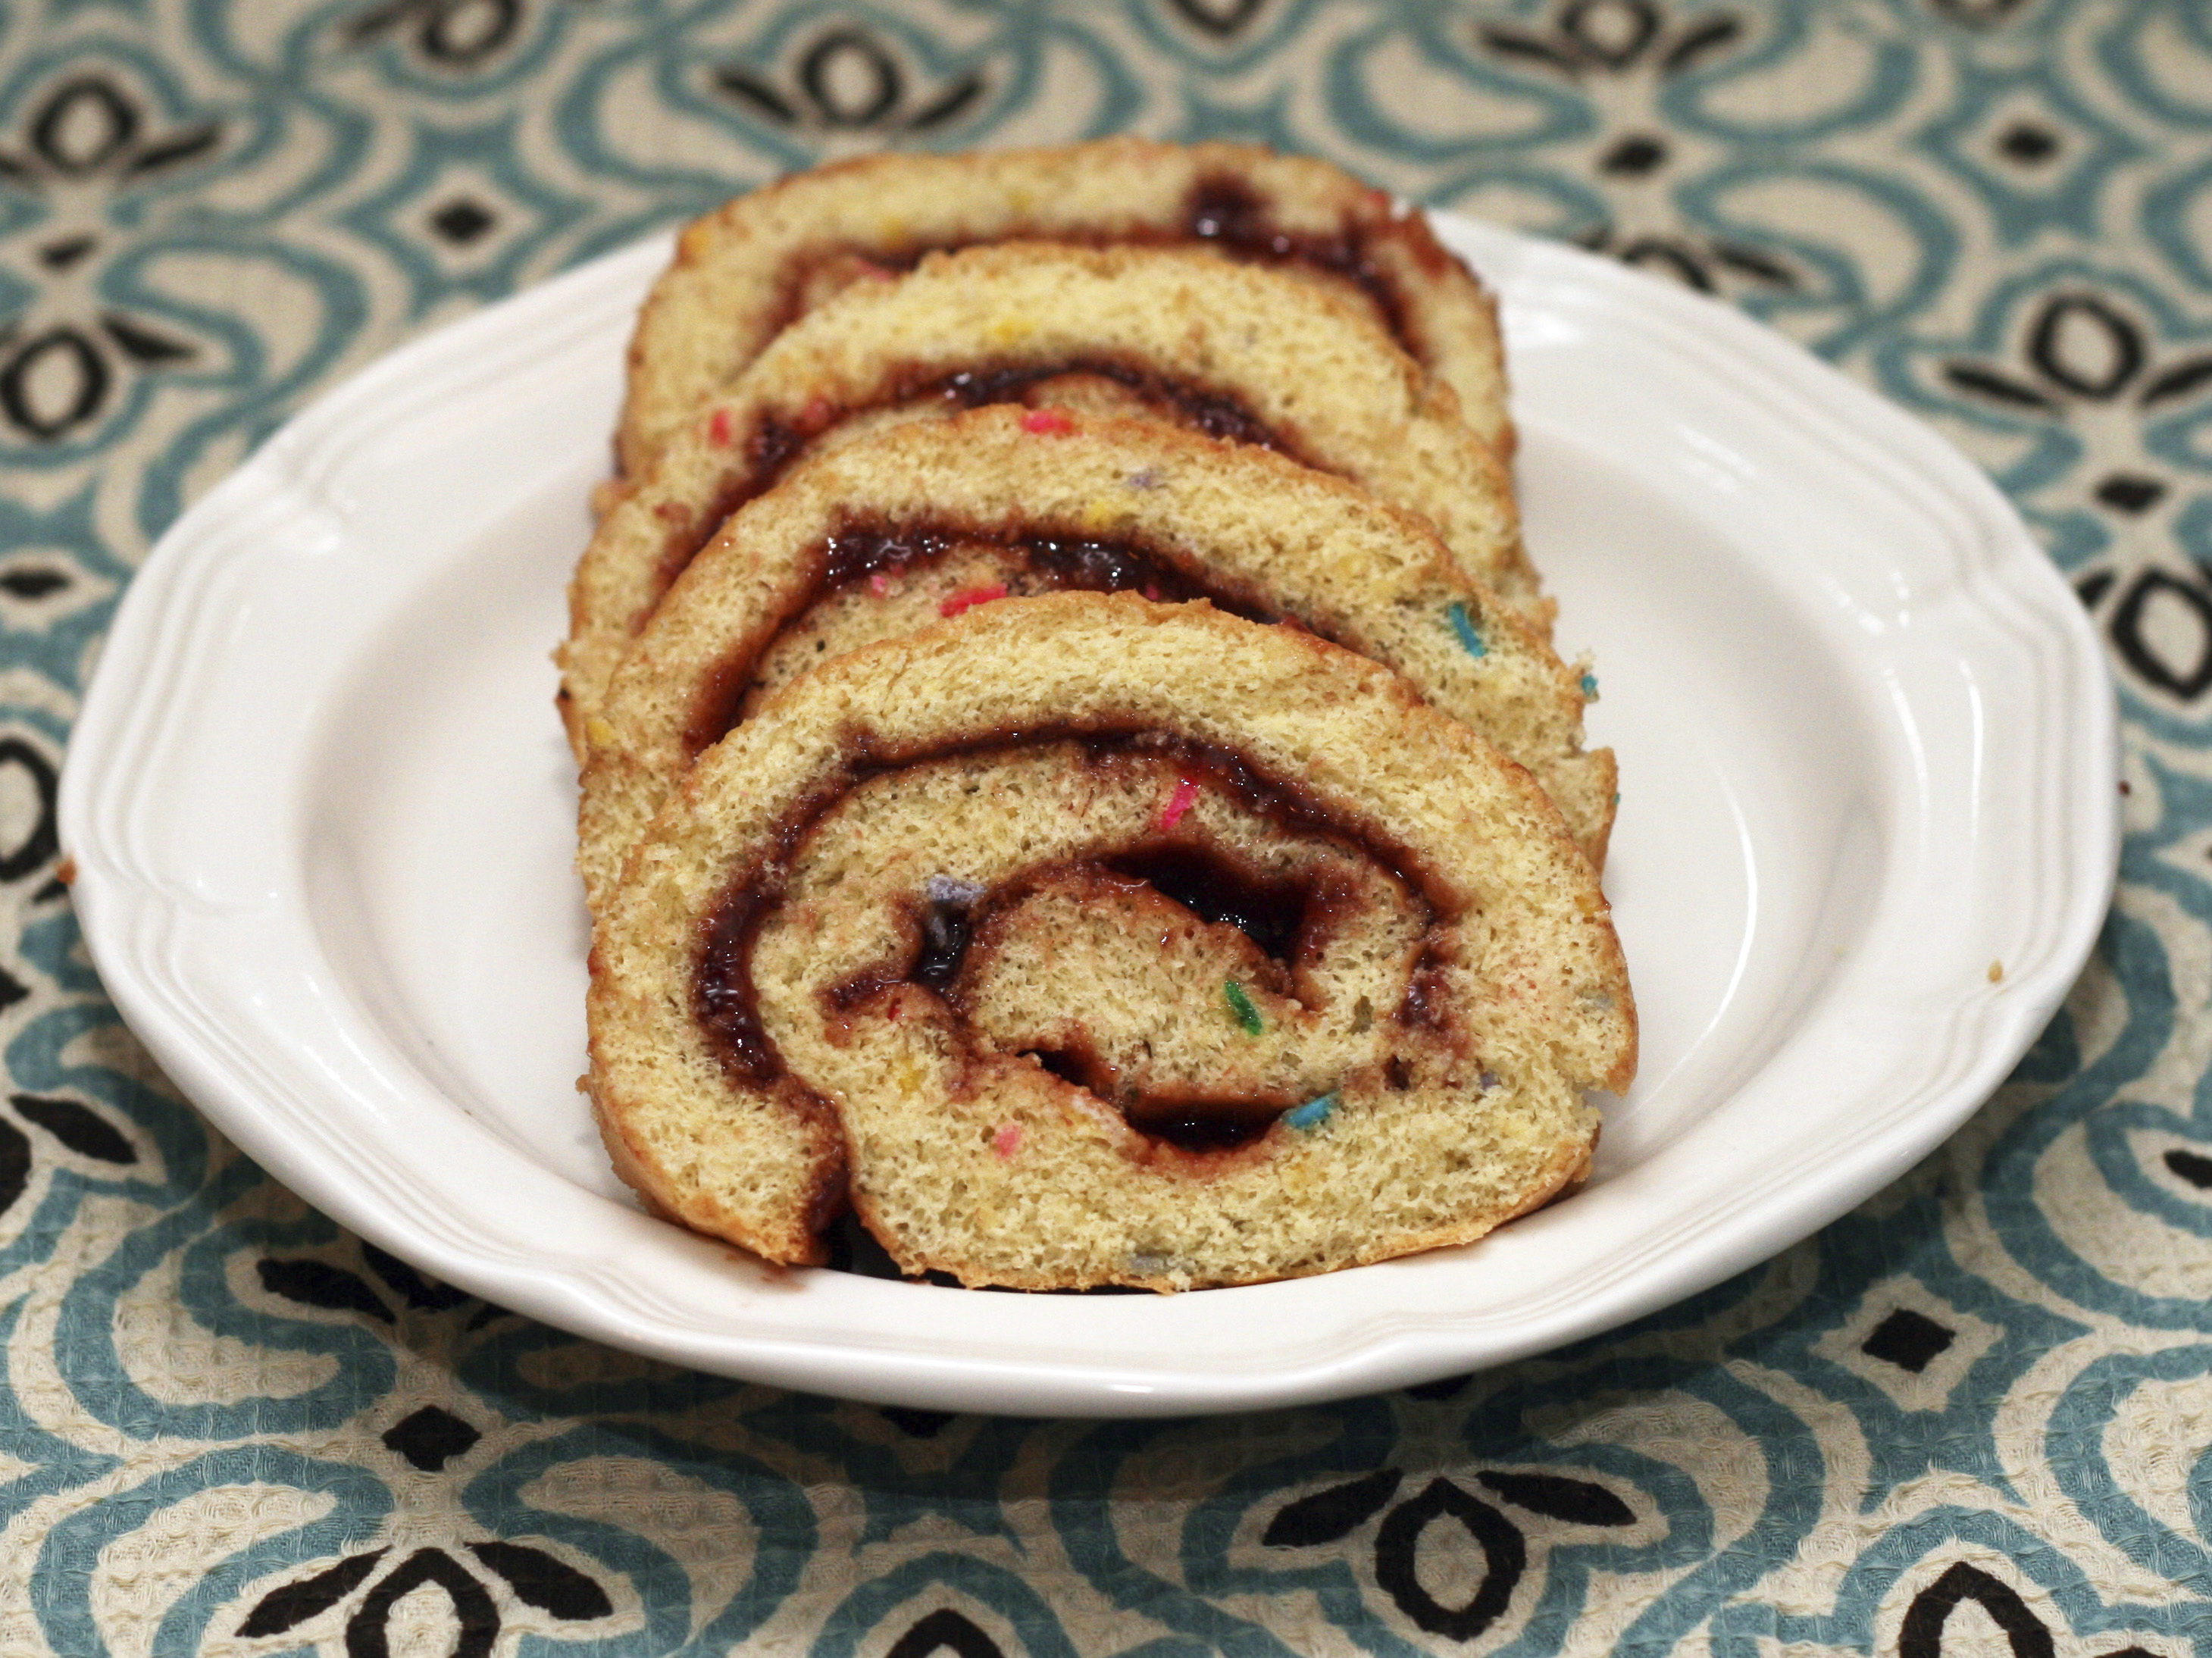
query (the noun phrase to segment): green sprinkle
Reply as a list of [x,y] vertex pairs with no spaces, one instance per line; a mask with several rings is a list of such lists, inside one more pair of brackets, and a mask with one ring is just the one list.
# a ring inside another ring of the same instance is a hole
[[1224,995],[1232,1015],[1248,1035],[1257,1036],[1263,1033],[1264,1024],[1259,1011],[1243,988],[1234,980],[1224,981]]
[[1333,1090],[1285,1113],[1284,1120],[1291,1128],[1310,1132],[1318,1128],[1327,1121],[1338,1102],[1338,1094]]
[[1580,683],[1583,695],[1587,700],[1594,701],[1599,699],[1598,682],[1594,673],[1585,671],[1581,677]]
[[1460,643],[1471,656],[1479,659],[1487,655],[1487,647],[1464,604],[1455,601],[1448,609],[1449,618]]

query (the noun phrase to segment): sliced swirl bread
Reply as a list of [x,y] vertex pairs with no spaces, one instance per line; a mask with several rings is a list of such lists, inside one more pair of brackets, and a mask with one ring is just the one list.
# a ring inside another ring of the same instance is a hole
[[1352,483],[1431,522],[1462,568],[1549,629],[1549,610],[1522,552],[1510,483],[1492,453],[1459,421],[1456,398],[1350,305],[1305,281],[1190,252],[1011,244],[927,258],[910,276],[851,287],[782,332],[726,395],[699,410],[601,520],[570,585],[572,633],[563,652],[563,705],[574,739],[597,708],[618,660],[669,585],[735,508],[769,489],[801,456],[891,422],[946,416],[975,404],[1022,402],[1151,416],[1267,449]]
[[629,350],[629,386],[617,446],[623,471],[635,476],[697,406],[738,376],[781,329],[854,281],[912,268],[927,252],[1018,240],[1205,247],[1236,259],[1269,264],[1327,285],[1369,311],[1417,360],[1457,392],[1466,420],[1503,455],[1511,451],[1495,307],[1474,276],[1438,242],[1419,215],[1396,212],[1386,196],[1327,163],[1221,142],[1181,146],[1120,137],[1066,147],[953,155],[883,155],[811,170],[742,196],[689,225],[642,311]]
[[979,603],[1065,588],[1136,592],[1154,598],[1200,598],[1259,622],[1289,622],[1397,669],[1427,697],[1536,775],[1592,863],[1601,867],[1616,786],[1611,752],[1582,749],[1583,683],[1522,617],[1459,570],[1426,523],[1344,483],[1266,452],[1152,422],[989,408],[874,434],[806,463],[735,514],[662,599],[587,729],[579,859],[594,912],[603,908],[625,855],[694,756],[798,673],[856,647],[914,631]]
[[1597,1131],[1583,1089],[1626,1087],[1635,1066],[1634,1006],[1603,895],[1553,806],[1528,775],[1384,668],[1306,633],[1124,594],[1060,593],[986,604],[920,633],[864,647],[793,679],[698,760],[635,852],[592,951],[590,1092],[617,1167],[657,1208],[688,1225],[783,1261],[820,1260],[822,1225],[848,1201],[903,1270],[1039,1290],[1116,1284],[1174,1290],[1316,1272],[1477,1237],[1583,1176]]

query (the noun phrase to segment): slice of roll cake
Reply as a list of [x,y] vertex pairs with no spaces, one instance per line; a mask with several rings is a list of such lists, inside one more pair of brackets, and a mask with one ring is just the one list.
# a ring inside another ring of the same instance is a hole
[[911,268],[927,252],[1018,240],[1199,246],[1325,283],[1365,310],[1459,397],[1465,419],[1502,455],[1511,451],[1495,307],[1471,272],[1438,243],[1419,215],[1397,213],[1386,196],[1327,163],[1221,142],[1182,146],[1120,137],[1066,147],[957,155],[883,155],[800,173],[737,198],[685,228],[673,263],[647,301],[629,349],[629,385],[617,446],[622,470],[635,475],[699,404],[738,377],[781,329],[854,281]]
[[1119,1284],[1176,1290],[1311,1273],[1475,1238],[1582,1178],[1597,1133],[1583,1089],[1626,1087],[1635,1069],[1635,1009],[1603,896],[1551,804],[1527,774],[1382,667],[1310,635],[1188,605],[1086,592],[1007,600],[830,660],[787,683],[696,762],[633,856],[592,950],[590,1093],[617,1169],[663,1213],[781,1262],[819,1261],[823,1224],[847,1201],[903,1270],[1036,1290]]
[[1196,252],[1013,244],[927,257],[910,276],[850,288],[781,333],[729,393],[697,412],[599,524],[570,585],[572,635],[563,652],[563,706],[575,741],[580,721],[594,714],[616,665],[665,589],[733,510],[769,488],[802,455],[891,422],[945,416],[976,404],[1024,402],[1143,414],[1262,447],[1346,479],[1431,521],[1462,568],[1548,629],[1549,612],[1522,552],[1510,483],[1494,456],[1458,419],[1457,400],[1350,304],[1307,282]]
[[799,671],[860,646],[914,631],[981,603],[1065,588],[1136,592],[1156,599],[1203,599],[1252,620],[1291,623],[1397,669],[1429,699],[1534,773],[1595,865],[1601,865],[1613,814],[1616,773],[1609,750],[1583,751],[1581,675],[1561,662],[1524,619],[1458,569],[1425,521],[1274,454],[1151,422],[994,407],[877,433],[803,465],[734,515],[663,598],[587,729],[579,859],[594,913],[602,908],[627,853],[693,758]]

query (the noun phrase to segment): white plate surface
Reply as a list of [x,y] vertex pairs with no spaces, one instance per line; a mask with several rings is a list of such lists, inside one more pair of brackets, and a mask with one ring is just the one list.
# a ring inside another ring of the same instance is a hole
[[1590,726],[1620,752],[1624,797],[1607,878],[1644,1017],[1642,1079],[1607,1109],[1595,1179],[1583,1193],[1472,1246],[1315,1279],[1170,1297],[1019,1297],[763,1267],[641,1214],[608,1170],[580,1095],[586,926],[571,867],[573,774],[551,706],[566,576],[586,536],[586,492],[604,469],[629,319],[667,243],[605,258],[397,352],[295,421],[170,531],[127,594],[73,740],[61,805],[87,940],[125,1017],[191,1099],[275,1175],[349,1226],[454,1284],[557,1325],[686,1365],[889,1403],[1030,1413],[1159,1413],[1281,1405],[1414,1382],[1528,1354],[1654,1309],[1776,1252],[1893,1180],[1972,1112],[2044,1025],[2089,950],[2118,855],[2115,714],[2099,648],[2077,604],[1991,485],[1934,434],[1736,313],[1583,254],[1440,216],[1439,228],[1503,293],[1530,548],[1559,599],[1562,648],[1594,652],[1605,692]]

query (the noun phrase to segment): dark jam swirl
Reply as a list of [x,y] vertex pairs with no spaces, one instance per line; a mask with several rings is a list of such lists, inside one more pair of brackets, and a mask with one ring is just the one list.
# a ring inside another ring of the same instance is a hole
[[[752,1085],[773,1084],[790,1073],[762,1021],[750,960],[761,926],[782,900],[786,871],[814,827],[846,793],[872,774],[957,756],[1014,752],[1042,744],[1077,740],[1094,764],[1134,754],[1170,760],[1181,774],[1233,796],[1243,808],[1297,833],[1325,835],[1389,872],[1434,919],[1444,909],[1422,871],[1402,853],[1337,819],[1297,786],[1268,778],[1237,751],[1157,733],[1060,732],[993,732],[969,742],[895,756],[854,754],[839,783],[823,791],[775,833],[769,862],[731,887],[702,923],[692,982],[693,1015],[712,1049],[733,1076]],[[1267,957],[1285,968],[1315,954],[1336,920],[1340,896],[1315,881],[1258,875],[1231,859],[1192,844],[1152,835],[1129,845],[1099,849],[1091,861],[1114,876],[1143,883],[1205,921],[1237,926]],[[871,966],[823,992],[825,1011],[842,1017],[900,984],[920,986],[960,1015],[958,987],[964,957],[980,919],[1053,872],[1042,866],[992,886],[935,878],[909,904],[916,943],[907,960]],[[1194,1154],[1233,1150],[1259,1139],[1285,1108],[1261,1102],[1135,1098],[1115,1101],[1132,1127],[1152,1140]],[[1103,1067],[1078,1043],[1030,1055],[1061,1078],[1100,1092]],[[1431,987],[1419,974],[1398,1017],[1408,1026],[1432,1022]]]
[[[821,555],[815,580],[787,617],[785,627],[834,593],[859,586],[875,574],[928,565],[957,549],[994,545],[1013,555],[1021,569],[1008,583],[1010,594],[1020,597],[1055,591],[1135,592],[1163,604],[1206,600],[1228,613],[1267,624],[1282,618],[1257,592],[1185,565],[1164,550],[1130,539],[1086,538],[1046,532],[1019,536],[999,528],[963,525],[950,520],[921,520],[896,525],[849,523],[831,536]],[[696,756],[738,724],[757,665],[775,643],[774,635],[750,639],[704,677],[683,732],[687,755]]]

